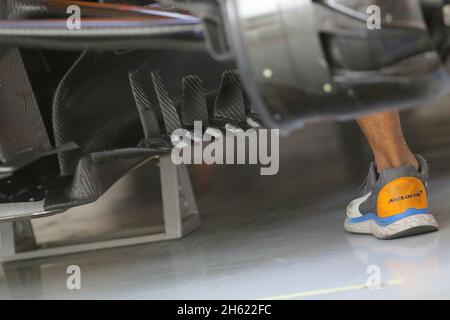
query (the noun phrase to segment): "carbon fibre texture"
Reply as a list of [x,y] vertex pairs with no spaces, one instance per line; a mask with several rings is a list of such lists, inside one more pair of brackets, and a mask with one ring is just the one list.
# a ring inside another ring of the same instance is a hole
[[176,108],[171,98],[170,97],[159,71],[152,71],[152,90],[154,90],[156,94],[157,102],[157,108],[159,108],[163,116],[165,131],[165,133],[170,134],[175,130],[181,127],[181,122]]
[[209,125],[208,111],[207,106],[206,98],[205,94],[206,94],[203,82],[200,77],[191,75],[184,77],[182,83],[183,97],[183,101],[181,111],[182,122],[184,127],[188,128],[192,128],[194,125],[194,121],[201,121],[205,126]]
[[46,0],[2,0],[0,3],[0,19],[11,20],[21,18],[28,16],[32,12],[37,12],[35,11],[45,12],[47,11],[45,5]]
[[51,145],[31,85],[18,49],[10,49],[4,53],[0,59],[0,136],[0,161],[7,163],[35,152],[41,152],[51,149]]
[[[243,98],[239,99],[243,94],[242,89],[234,71],[230,73],[225,70],[233,69],[235,65],[214,62],[205,52],[184,53],[181,60],[177,52],[166,50],[153,51],[121,52],[96,52],[82,54],[61,82],[55,94],[53,105],[53,126],[55,140],[57,147],[74,141],[81,148],[57,154],[61,175],[49,183],[45,203],[45,210],[65,209],[95,201],[119,179],[137,165],[149,157],[164,154],[170,151],[170,147],[163,137],[177,128],[190,126],[194,120],[208,121],[207,98],[212,110],[214,100],[219,111],[226,101],[233,101],[235,111],[218,112],[220,116],[236,123],[245,119],[245,107]],[[209,98],[215,96],[220,83],[222,84],[216,100]],[[184,115],[182,124],[179,114]]]
[[[200,51],[187,52],[183,53],[183,59],[179,59],[179,52],[169,50],[153,50],[149,51],[86,53],[82,55],[64,78],[56,92],[53,107],[53,123],[56,146],[69,142],[74,142],[80,146],[79,150],[67,152],[60,156],[60,167],[62,175],[66,176],[74,174],[78,163],[82,157],[94,152],[134,147],[145,137],[135,99],[129,81],[129,73],[138,70],[141,74],[145,75],[157,70],[164,75],[164,80],[167,84],[167,89],[157,88],[159,94],[163,93],[163,97],[155,97],[169,107],[169,103],[164,95],[171,98],[172,102],[170,111],[173,118],[175,114],[173,107],[181,105],[182,97],[181,81],[185,75],[196,74],[208,84],[205,90],[209,92],[215,92],[220,82],[220,76],[225,70],[233,68],[233,64],[215,62],[206,52]],[[169,131],[179,125],[179,121],[175,118],[173,123],[169,122]],[[153,81],[148,81],[149,90],[142,84],[150,93]],[[158,84],[163,83],[160,79]]]
[[[58,186],[49,190],[45,205],[46,210],[63,209],[93,202],[123,175],[150,156],[159,155],[170,152],[170,147],[164,139],[165,125],[169,124],[168,131],[181,127],[177,111],[182,104],[182,80],[186,75],[195,74],[204,79],[206,92],[215,92],[220,82],[220,76],[225,70],[235,67],[231,64],[214,62],[204,51],[183,53],[183,59],[178,59],[179,52],[167,50],[152,51],[86,53],[81,56],[62,81],[56,93],[53,108],[53,121],[55,141],[58,146],[71,140],[80,146],[80,150],[65,152],[59,156],[59,163],[63,177],[59,179]],[[165,76],[155,76],[158,71]]]
[[[52,122],[56,147],[74,142],[81,148],[58,153],[60,176],[50,178],[45,187],[46,200],[45,205],[46,210],[66,209],[95,201],[119,179],[133,168],[150,157],[164,154],[170,151],[164,136],[181,127],[191,128],[195,120],[200,120],[207,124],[215,117],[221,120],[242,123],[246,120],[246,106],[240,81],[236,71],[225,71],[235,68],[234,63],[221,63],[214,61],[205,51],[185,51],[180,59],[180,51],[163,49],[147,51],[129,51],[87,52],[82,54],[63,79],[54,95]],[[23,16],[29,16],[27,12],[16,10],[16,4],[26,4],[41,5],[44,1],[22,0],[5,0],[0,3],[0,17],[6,19],[13,19]],[[36,123],[24,123],[22,132],[40,132],[35,130]],[[2,149],[2,126],[3,110],[1,110],[0,125],[0,157]],[[37,182],[31,186],[33,192],[41,192]],[[21,10],[26,9],[34,10],[33,6],[22,6]],[[34,164],[28,168],[39,174]],[[35,198],[28,192],[23,199]],[[14,199],[2,199],[7,203]],[[15,200],[22,195],[14,194]],[[48,148],[52,148],[47,137]]]
[[119,149],[111,151],[106,151],[94,153],[84,157],[79,161],[75,173],[73,177],[65,177],[59,180],[57,186],[49,191],[45,200],[44,208],[49,211],[54,210],[66,209],[72,207],[78,206],[96,201],[105,192],[117,181],[135,167],[150,157],[164,154],[167,151],[154,150],[138,148],[130,148],[128,149]]
[[214,106],[214,118],[220,120],[244,123],[246,122],[246,111],[244,97],[244,93],[238,72],[237,70],[230,70],[224,72]]
[[125,147],[136,146],[143,136],[138,113],[134,103],[128,81],[128,67],[126,62],[120,59],[100,59],[101,54],[83,54],[62,81],[56,92],[53,108],[53,125],[56,145],[60,145],[72,140],[79,145],[80,149],[60,154],[60,169],[63,176],[74,174],[79,161],[88,154],[105,150],[119,149]]
[[150,85],[151,77],[150,73],[144,73],[138,70],[135,70],[129,73],[130,84],[143,127],[145,138],[155,138],[161,136],[161,128],[163,128],[163,121],[160,108],[157,108],[154,93],[152,94]]

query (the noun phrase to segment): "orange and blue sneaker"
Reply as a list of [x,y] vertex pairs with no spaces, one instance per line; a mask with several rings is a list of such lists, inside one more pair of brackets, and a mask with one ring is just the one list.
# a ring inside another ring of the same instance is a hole
[[397,168],[388,168],[378,174],[374,163],[372,161],[366,180],[361,189],[361,197],[351,202],[347,208],[347,217],[344,224],[345,230],[351,233],[370,234],[380,239],[390,239],[403,237],[435,231],[438,229],[438,225],[429,208],[427,191],[428,167],[425,159],[419,155],[415,155],[420,165],[418,170],[413,166],[408,164]]

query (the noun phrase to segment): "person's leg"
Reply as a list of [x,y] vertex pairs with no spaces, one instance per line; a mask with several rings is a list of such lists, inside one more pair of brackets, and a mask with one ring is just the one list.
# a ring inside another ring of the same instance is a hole
[[373,152],[377,169],[380,173],[383,169],[399,167],[406,164],[412,164],[417,170],[418,166],[418,161],[411,151],[406,142],[404,137],[398,112],[388,112],[364,117],[358,119],[358,123],[367,139]]
[[371,234],[381,239],[390,239],[438,230],[438,224],[429,210],[427,189],[428,169],[427,164],[424,158],[411,152],[404,138],[398,112],[390,112],[360,118],[358,122],[372,149],[375,157],[375,162],[370,165],[369,173],[361,190],[360,197],[352,201],[347,208],[346,217],[344,226],[347,231],[354,233]]

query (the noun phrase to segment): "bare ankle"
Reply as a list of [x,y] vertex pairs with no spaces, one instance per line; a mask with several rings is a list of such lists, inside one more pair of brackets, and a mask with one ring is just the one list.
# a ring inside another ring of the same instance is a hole
[[389,168],[397,168],[409,164],[413,166],[414,168],[419,169],[419,163],[413,153],[409,150],[408,146],[404,148],[398,148],[394,150],[390,150],[390,152],[375,152],[375,161],[377,168],[378,172],[382,171]]
[[419,168],[419,164],[415,156],[411,153],[410,154],[394,155],[396,154],[390,155],[381,155],[375,156],[376,160],[375,161],[377,167],[377,171],[380,172],[388,168],[394,168],[403,166],[409,164],[413,166],[417,169]]

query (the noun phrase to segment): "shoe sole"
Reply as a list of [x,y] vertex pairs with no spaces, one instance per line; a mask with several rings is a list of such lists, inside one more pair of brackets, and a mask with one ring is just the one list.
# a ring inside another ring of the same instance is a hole
[[438,229],[438,225],[433,215],[431,214],[421,214],[419,215],[409,216],[385,226],[379,226],[375,220],[369,220],[357,223],[350,223],[348,218],[345,222],[344,227],[347,232],[357,234],[369,234],[374,236],[379,239],[385,240],[406,237],[421,234],[437,231]]

